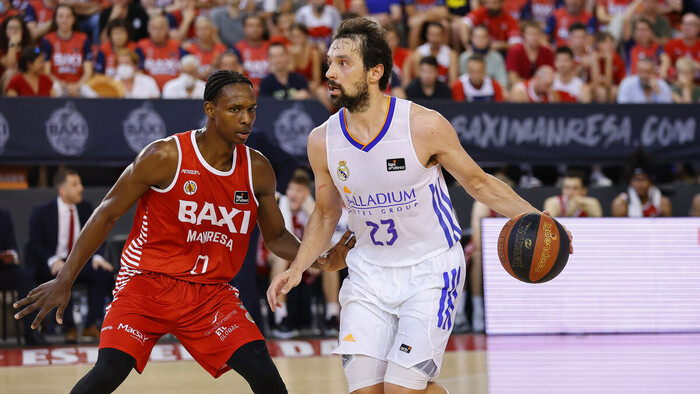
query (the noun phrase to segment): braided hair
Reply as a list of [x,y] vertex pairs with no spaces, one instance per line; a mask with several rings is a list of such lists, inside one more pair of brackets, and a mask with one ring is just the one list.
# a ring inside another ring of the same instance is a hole
[[222,70],[216,72],[210,76],[206,83],[203,97],[205,101],[211,102],[215,104],[218,99],[221,95],[221,92],[225,86],[232,84],[247,84],[252,87],[252,82],[244,75],[234,71]]

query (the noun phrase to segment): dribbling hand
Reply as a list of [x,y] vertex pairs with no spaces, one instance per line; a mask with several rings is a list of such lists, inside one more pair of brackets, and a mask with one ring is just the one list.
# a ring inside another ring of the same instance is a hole
[[62,324],[64,312],[70,299],[70,284],[66,286],[63,282],[56,278],[41,285],[30,291],[27,297],[14,303],[13,306],[16,309],[26,307],[14,315],[15,319],[20,319],[37,309],[41,309],[31,325],[31,329],[35,329],[52,309],[57,308],[56,317],[57,324]]
[[[573,236],[571,232],[563,225],[561,226],[566,230],[567,236],[568,234],[570,244],[569,247],[570,254],[573,254]],[[552,217],[551,213],[548,211],[543,211],[542,213],[551,217]]]

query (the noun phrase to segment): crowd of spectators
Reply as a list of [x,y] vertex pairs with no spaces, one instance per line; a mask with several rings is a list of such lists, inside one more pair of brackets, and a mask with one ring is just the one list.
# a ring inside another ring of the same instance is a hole
[[362,16],[373,18],[386,29],[394,60],[389,93],[412,99],[449,99],[469,101],[637,103],[696,102],[700,99],[700,20],[696,3],[673,0],[468,0],[448,2],[441,0],[97,0],[0,0],[0,89],[5,96],[66,96],[79,97],[176,98],[197,97],[203,81],[213,72],[224,68],[244,72],[253,82],[257,93],[281,99],[316,99],[329,107],[323,61],[333,31],[343,18]]

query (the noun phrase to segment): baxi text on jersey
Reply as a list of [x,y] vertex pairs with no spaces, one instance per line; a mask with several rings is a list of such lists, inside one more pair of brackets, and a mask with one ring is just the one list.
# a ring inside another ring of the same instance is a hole
[[199,204],[195,201],[179,200],[178,220],[181,222],[194,224],[198,226],[203,225],[211,225],[220,227],[227,226],[230,233],[234,234],[238,233],[245,234],[249,233],[251,211],[247,210],[239,210],[233,207],[229,208],[222,206],[217,206],[211,203],[205,202],[200,210]]
[[417,201],[415,189],[382,193],[376,193],[365,195],[345,195],[346,203],[349,213],[351,213],[365,216],[373,214],[373,211],[378,210],[381,214],[394,213],[401,213],[409,210],[417,205]]

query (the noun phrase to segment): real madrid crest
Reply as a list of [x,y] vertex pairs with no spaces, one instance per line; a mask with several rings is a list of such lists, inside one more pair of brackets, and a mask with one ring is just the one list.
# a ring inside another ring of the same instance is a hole
[[341,160],[338,167],[337,172],[338,178],[343,181],[346,181],[349,177],[349,169],[346,162],[347,161]]
[[192,195],[196,192],[197,188],[197,184],[193,181],[191,179],[184,184],[184,192],[188,195]]

